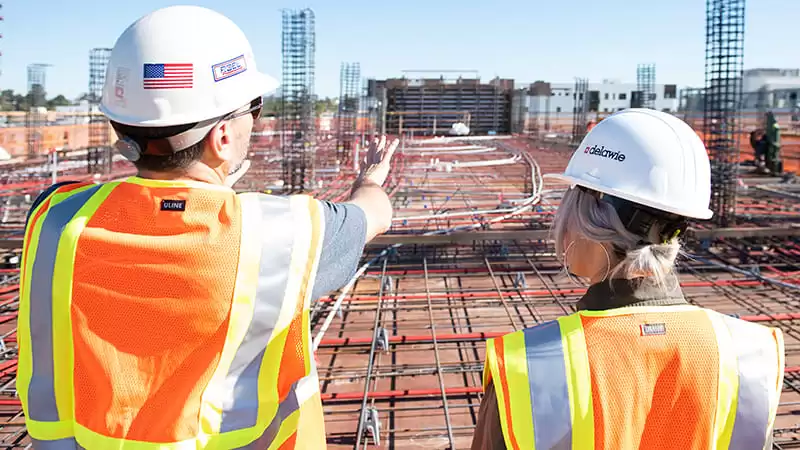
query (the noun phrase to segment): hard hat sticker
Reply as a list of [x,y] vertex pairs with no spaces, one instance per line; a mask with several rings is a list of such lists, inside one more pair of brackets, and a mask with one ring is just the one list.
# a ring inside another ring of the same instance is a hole
[[130,70],[125,67],[118,67],[116,71],[115,81],[114,85],[115,91],[115,96],[116,102],[119,106],[124,107],[126,106],[125,95],[126,86],[128,81],[130,77]]
[[177,63],[161,63],[157,64],[143,64],[143,85],[144,89],[181,89],[193,87],[193,64]]
[[243,54],[239,56],[227,61],[216,64],[212,66],[215,82],[217,82],[234,76],[244,72],[247,70],[246,60]]

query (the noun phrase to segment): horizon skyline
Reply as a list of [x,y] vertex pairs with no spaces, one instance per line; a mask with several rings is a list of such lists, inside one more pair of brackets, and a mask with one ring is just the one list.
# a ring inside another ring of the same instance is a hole
[[[289,9],[308,7],[315,12],[316,55],[315,94],[320,97],[338,97],[340,62],[360,62],[362,79],[400,78],[407,69],[476,71],[484,81],[500,76],[515,81],[515,87],[541,80],[553,83],[571,83],[577,76],[593,83],[606,79],[635,84],[637,63],[656,63],[656,83],[696,88],[705,86],[705,2],[677,0],[669,4],[632,5],[626,0],[607,0],[601,8],[588,0],[574,0],[568,12],[559,4],[532,5],[524,1],[511,0],[501,8],[487,8],[476,0],[430,3],[419,0],[409,0],[386,17],[365,0],[347,0],[333,4],[329,2],[288,0],[279,6]],[[27,91],[27,65],[35,63],[48,63],[46,88],[49,98],[62,94],[71,100],[88,91],[90,49],[110,47],[125,28],[136,19],[153,10],[176,3],[168,0],[143,0],[133,3],[120,3],[112,10],[101,9],[97,0],[68,5],[52,0],[30,0],[3,4],[4,21],[0,23],[2,58],[0,88],[22,93]],[[764,0],[748,6],[746,14],[744,68],[799,68],[800,58],[785,49],[792,40],[793,18],[800,14],[800,2],[788,3],[781,0]],[[253,6],[246,0],[200,0],[192,3],[214,9],[236,22],[249,38],[261,70],[281,80],[280,42],[280,7]],[[91,32],[74,33],[93,14],[104,19],[91,21]],[[586,8],[596,8],[591,15],[571,13]],[[610,30],[599,34],[593,30]]]

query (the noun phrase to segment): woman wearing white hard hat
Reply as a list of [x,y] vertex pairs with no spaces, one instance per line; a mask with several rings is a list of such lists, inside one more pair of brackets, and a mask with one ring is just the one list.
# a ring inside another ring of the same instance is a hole
[[569,184],[552,225],[556,251],[570,273],[590,279],[591,285],[576,306],[576,313],[486,342],[485,389],[472,449],[714,449],[768,449],[782,385],[784,361],[782,331],[743,321],[689,304],[683,296],[674,266],[688,220],[710,218],[710,169],[706,149],[694,131],[682,121],[666,113],[643,109],[631,109],[613,114],[595,126],[574,153],[565,172],[551,177]]
[[101,449],[134,447],[140,449],[325,448],[325,437],[319,385],[310,344],[308,319],[310,300],[342,287],[355,272],[366,241],[390,228],[392,207],[382,188],[396,144],[375,141],[348,203],[335,204],[300,195],[279,197],[256,193],[237,194],[230,186],[244,173],[251,130],[260,112],[262,95],[276,88],[275,80],[259,72],[250,45],[241,30],[225,16],[201,7],[177,6],[158,10],[138,20],[121,35],[111,53],[101,107],[120,138],[116,148],[138,168],[138,176],[105,184],[79,183],[52,186],[35,201],[26,229],[19,320],[19,392],[35,449]]

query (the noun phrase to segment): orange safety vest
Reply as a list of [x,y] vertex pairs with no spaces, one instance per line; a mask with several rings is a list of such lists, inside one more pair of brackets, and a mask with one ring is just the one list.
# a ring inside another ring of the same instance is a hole
[[28,431],[38,449],[199,449],[260,449],[325,448],[325,437],[319,386],[310,348],[309,305],[324,233],[321,204],[309,196],[276,197],[253,193],[237,195],[229,188],[188,181],[159,181],[134,178],[100,185],[76,184],[60,187],[31,213],[24,240],[18,337],[19,357],[17,387],[24,409]]
[[687,306],[629,307],[603,311],[583,311],[531,328],[487,341],[484,387],[494,383],[505,442],[509,450],[548,449],[650,449],[673,450],[716,449],[756,450],[764,448],[773,426],[783,381],[784,356],[781,330],[747,322],[698,307]]

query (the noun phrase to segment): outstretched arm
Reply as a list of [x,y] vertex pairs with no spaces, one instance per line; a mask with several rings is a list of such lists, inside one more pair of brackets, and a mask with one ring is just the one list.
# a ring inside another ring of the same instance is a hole
[[380,140],[376,139],[372,142],[369,148],[364,168],[354,183],[348,203],[357,205],[365,212],[367,223],[366,242],[387,231],[391,226],[393,212],[390,200],[382,186],[388,175],[391,165],[391,159],[399,143],[397,139],[387,146],[385,135]]

